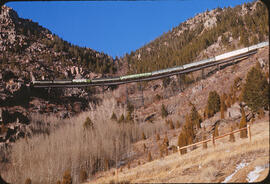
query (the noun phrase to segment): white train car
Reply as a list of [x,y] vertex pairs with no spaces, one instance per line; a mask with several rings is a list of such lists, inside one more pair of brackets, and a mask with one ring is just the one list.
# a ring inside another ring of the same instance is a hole
[[240,49],[234,51],[219,55],[215,57],[216,59],[216,61],[231,57],[235,56],[248,52],[248,47]]
[[72,82],[75,83],[84,83],[91,82],[91,80],[89,79],[73,79]]
[[52,82],[55,84],[65,84],[72,83],[72,81],[70,80],[56,80]]
[[167,68],[169,69],[165,69],[151,72],[152,77],[153,75],[157,75],[170,72],[171,70],[171,68]]
[[52,84],[54,82],[50,81],[32,81],[33,84]]
[[269,42],[264,42],[257,44],[259,49],[260,48],[270,45],[269,44]]

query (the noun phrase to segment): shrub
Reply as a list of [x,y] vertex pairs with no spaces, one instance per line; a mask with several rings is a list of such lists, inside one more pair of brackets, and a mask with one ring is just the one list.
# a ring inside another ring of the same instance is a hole
[[162,104],[161,110],[161,114],[162,118],[164,118],[168,116],[168,112],[164,104]]
[[85,130],[88,129],[93,129],[94,127],[93,123],[89,117],[87,117],[83,125],[83,127]]
[[159,101],[163,98],[158,94],[156,94],[154,98],[155,101]]
[[160,154],[160,158],[163,158],[163,154],[164,150],[163,145],[159,145]]
[[147,149],[147,148],[144,142],[143,147],[144,153]]
[[165,77],[167,78],[163,78],[162,83],[164,88],[168,87],[168,85],[169,85],[171,81],[170,77]]
[[202,120],[202,119],[198,112],[196,108],[192,103],[191,105],[192,107],[190,117],[191,122],[192,120],[192,124],[193,128],[195,125],[197,128],[197,129],[201,128],[200,122],[201,124]]
[[[178,145],[180,148],[184,146],[188,145],[187,140],[186,134],[182,131],[179,135],[178,138]],[[182,149],[181,148],[180,153],[183,154],[187,153],[187,149],[185,148],[186,149]]]
[[82,182],[86,181],[87,177],[87,172],[85,170],[81,170],[80,173],[80,177],[79,175],[80,181],[81,182]]
[[168,134],[166,134],[163,141],[163,146],[164,144],[167,148],[169,145],[169,141],[167,135]]
[[254,67],[248,72],[247,77],[242,92],[244,102],[250,107],[253,112],[258,112],[260,108],[264,108],[267,109],[269,101],[269,85],[265,76],[259,67]]
[[220,111],[220,118],[223,119],[224,119],[225,115],[224,117],[225,105],[224,99],[225,101],[224,96],[224,94],[221,98]]
[[143,131],[142,134],[142,139],[145,140],[146,140],[146,137]]
[[71,174],[69,170],[66,170],[63,176],[62,184],[72,184],[72,179]]
[[261,110],[260,108],[258,114],[259,114],[258,118],[261,119],[264,117],[264,111],[261,107]]
[[125,118],[123,114],[122,114],[119,119],[118,122],[121,123],[125,121]]
[[169,123],[170,129],[175,129],[175,127],[172,120],[170,118]]
[[158,132],[156,135],[156,140],[159,141],[160,139],[160,134]]
[[220,98],[217,92],[215,91],[211,91],[209,94],[207,105],[208,111],[208,115],[211,117],[217,112],[220,110]]
[[181,124],[180,126],[180,121],[178,120],[177,119],[176,126],[177,129],[180,128]]
[[112,117],[111,115],[111,120],[116,121],[117,121],[117,117],[115,113],[113,111]]
[[30,178],[28,178],[25,180],[25,184],[31,184],[32,183]]
[[152,159],[151,152],[148,152],[148,162],[152,161]]
[[128,111],[128,113],[126,117],[126,121],[129,122],[131,122],[133,119],[132,115],[130,111]]

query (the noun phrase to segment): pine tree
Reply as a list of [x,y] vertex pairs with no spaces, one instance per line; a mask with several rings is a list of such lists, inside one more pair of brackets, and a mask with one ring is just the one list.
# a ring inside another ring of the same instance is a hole
[[72,179],[71,174],[69,170],[65,171],[65,172],[63,176],[62,184],[72,184]]
[[[178,137],[178,145],[180,148],[184,146],[188,145],[187,140],[187,138],[184,132],[182,130]],[[187,153],[187,149],[185,148],[183,149],[182,150],[181,148],[180,153],[183,154]]]
[[32,182],[30,178],[28,178],[25,180],[25,184],[31,184]]
[[148,162],[152,161],[152,158],[150,150],[148,153]]
[[267,109],[269,104],[269,85],[265,76],[259,67],[253,67],[248,73],[247,75],[246,82],[244,85],[243,94],[243,101],[250,107],[253,112],[258,112],[260,108],[264,108]]
[[176,125],[177,130],[179,128],[180,128],[181,125],[180,124],[179,120],[177,120]]
[[[245,117],[245,112],[242,106],[241,109],[242,117],[239,125],[239,129],[246,127],[247,127],[246,116]],[[247,129],[243,129],[245,130],[241,130],[240,133],[240,138],[247,138]]]
[[217,92],[216,91],[212,91],[209,93],[207,105],[208,111],[208,115],[211,117],[217,112],[220,110],[220,98]]
[[175,127],[172,120],[170,118],[169,123],[170,129],[175,129]]
[[115,113],[113,111],[112,117],[111,115],[111,120],[116,121],[117,121],[117,117]]
[[125,118],[123,114],[122,114],[119,119],[118,122],[119,123],[121,123],[125,121]]
[[163,145],[167,147],[169,146],[169,141],[167,135],[168,134],[166,134],[163,141]]
[[87,117],[83,125],[84,130],[89,130],[94,128],[94,124],[93,123],[89,117]]
[[80,172],[80,176],[79,179],[80,177],[80,182],[82,182],[86,181],[87,177],[87,172],[85,170],[81,170]]
[[162,104],[161,111],[162,118],[164,118],[168,116],[168,112],[164,104]]
[[158,132],[156,135],[156,140],[159,141],[160,139],[160,134]]
[[200,122],[201,124],[202,120],[202,119],[197,110],[195,106],[196,105],[191,104],[192,107],[190,117],[192,122],[193,128],[195,125],[197,129],[201,128]]
[[225,105],[224,99],[225,101],[224,96],[224,94],[221,99],[220,112],[221,119],[224,119],[225,115],[224,117]]
[[145,140],[146,140],[146,137],[143,131],[142,134],[142,139]]

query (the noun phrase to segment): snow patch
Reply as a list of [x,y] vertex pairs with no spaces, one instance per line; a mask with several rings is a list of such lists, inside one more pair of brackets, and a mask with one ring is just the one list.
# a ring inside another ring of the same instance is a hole
[[234,173],[233,173],[227,177],[225,179],[222,183],[226,183],[231,180],[232,177],[241,169],[248,165],[250,163],[243,163],[245,162],[241,163],[237,165],[235,170]]
[[250,182],[248,183],[253,182],[260,176],[259,173],[263,171],[268,167],[269,167],[269,164],[266,164],[262,166],[256,166],[254,170],[250,172],[247,176],[247,181]]

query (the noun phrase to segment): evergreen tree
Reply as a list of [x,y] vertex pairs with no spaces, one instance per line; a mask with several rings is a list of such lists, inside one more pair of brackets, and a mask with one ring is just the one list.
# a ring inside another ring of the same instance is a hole
[[164,118],[168,116],[168,112],[164,104],[162,104],[161,111],[162,118]]
[[247,75],[246,82],[244,85],[243,92],[243,99],[246,104],[250,107],[253,112],[258,112],[260,108],[264,108],[267,109],[269,104],[269,85],[265,76],[261,71],[259,67],[253,67],[248,73]]
[[163,145],[167,147],[169,146],[169,141],[167,135],[168,134],[166,134],[163,141]]
[[93,123],[89,117],[87,117],[83,125],[84,130],[85,130],[89,129],[87,130],[92,129],[94,128],[94,124]]
[[[184,146],[188,145],[187,138],[185,134],[185,132],[181,131],[181,132],[178,137],[178,145],[180,148]],[[183,149],[182,150],[181,148],[180,153],[183,154],[187,153],[187,149],[185,148]]]
[[197,111],[196,107],[192,104],[191,105],[192,107],[190,117],[191,115],[191,120],[194,127],[195,125],[197,129],[201,128],[201,127],[200,123],[202,122],[202,118],[201,117]]
[[113,111],[112,117],[111,115],[111,120],[116,121],[117,121],[117,117],[115,113]]
[[123,114],[122,114],[119,119],[118,122],[120,123],[124,122],[125,118]]
[[207,103],[208,113],[211,118],[216,112],[218,112],[220,109],[220,98],[217,92],[215,91],[211,91],[209,94]]
[[156,140],[159,141],[160,139],[160,134],[158,132],[156,135]]
[[148,162],[152,161],[152,158],[150,150],[148,153]]
[[144,133],[143,131],[142,134],[142,139],[145,140],[146,138],[145,134]]
[[224,99],[225,101],[224,96],[224,94],[221,98],[221,102],[220,105],[221,103],[220,108],[220,115],[221,117],[219,118],[224,119],[225,115],[224,117],[225,105]]
[[72,184],[72,179],[71,174],[69,170],[65,171],[65,172],[63,176],[62,184]]

